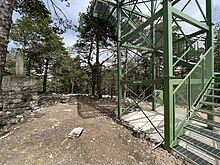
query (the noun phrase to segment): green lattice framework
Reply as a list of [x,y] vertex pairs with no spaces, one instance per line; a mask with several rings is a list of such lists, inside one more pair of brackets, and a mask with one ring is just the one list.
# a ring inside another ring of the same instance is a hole
[[[177,135],[181,134],[183,126],[188,123],[188,118],[194,114],[194,109],[198,106],[198,102],[210,86],[214,76],[213,36],[212,9],[212,0],[95,0],[93,4],[93,12],[94,16],[110,21],[117,28],[117,53],[118,75],[118,117],[120,118],[124,113],[137,108],[140,102],[146,102],[150,103],[152,110],[156,110],[157,105],[152,95],[153,91],[159,89],[163,91],[165,137],[165,147],[168,151],[175,144]],[[180,125],[175,125],[176,117],[176,109],[181,109],[185,118]],[[132,98],[130,101],[124,102],[122,97],[126,95],[128,98]]]

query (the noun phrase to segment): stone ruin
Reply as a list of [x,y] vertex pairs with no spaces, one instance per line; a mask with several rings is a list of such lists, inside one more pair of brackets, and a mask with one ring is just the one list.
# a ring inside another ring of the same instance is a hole
[[32,112],[37,104],[37,94],[36,90],[35,85],[36,82],[34,78],[29,76],[24,76],[24,62],[22,53],[17,53],[16,58],[16,75],[14,76],[4,76],[2,82],[2,93],[0,103],[0,126],[3,126],[7,125],[14,124],[21,122]]
[[3,77],[2,86],[2,101],[0,113],[0,126],[15,124],[21,122],[31,114],[31,113],[37,105],[37,93],[35,87],[35,79],[29,76],[5,76]]

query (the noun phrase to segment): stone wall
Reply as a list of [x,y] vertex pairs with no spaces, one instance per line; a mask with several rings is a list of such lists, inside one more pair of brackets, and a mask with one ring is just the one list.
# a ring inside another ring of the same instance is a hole
[[34,109],[37,105],[37,93],[35,87],[35,83],[36,83],[35,79],[29,76],[5,76],[4,78],[3,76],[2,87],[2,94],[1,103],[2,101],[0,112],[0,126],[8,125],[11,124],[15,124],[21,122],[27,118],[28,116]]

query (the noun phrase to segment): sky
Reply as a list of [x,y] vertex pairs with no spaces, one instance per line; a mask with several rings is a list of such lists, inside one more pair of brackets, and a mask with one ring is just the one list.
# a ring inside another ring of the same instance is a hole
[[[80,11],[81,12],[85,12],[87,7],[88,7],[89,3],[92,0],[69,0],[70,4],[70,7],[68,7],[67,8],[66,3],[63,3],[58,0],[56,0],[57,5],[62,9],[69,20],[72,20],[74,25],[78,25],[78,20]],[[75,44],[77,40],[77,32],[76,32],[72,30],[69,30],[64,34],[60,36],[63,37],[63,42],[64,42],[66,47],[69,47]],[[214,21],[215,23],[220,21],[220,0],[213,0],[213,12]],[[19,16],[15,14],[13,16],[13,20],[16,20]],[[192,10],[191,9],[192,14],[192,16],[195,12]],[[203,2],[201,1],[205,2],[205,0],[199,0],[199,1]],[[47,5],[47,0],[44,0],[46,3]],[[181,0],[183,1],[185,0]]]
[[[78,18],[79,12],[85,12],[87,7],[89,4],[90,0],[71,0],[71,2],[70,7],[63,7],[66,9],[64,10],[69,19],[72,19],[75,25],[78,25]],[[64,39],[65,46],[71,46],[76,42],[77,38],[77,33],[72,31],[68,31],[68,32],[62,35],[62,36]],[[220,20],[220,0],[213,0],[213,12],[214,12],[213,16],[214,22],[219,22]],[[194,12],[193,10],[192,13]],[[202,0],[198,0],[200,1]]]

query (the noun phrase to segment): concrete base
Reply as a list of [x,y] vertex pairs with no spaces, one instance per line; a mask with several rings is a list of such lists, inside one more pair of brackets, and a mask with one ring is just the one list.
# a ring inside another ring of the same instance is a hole
[[[122,117],[122,121],[124,122],[136,132],[143,132],[146,134],[146,138],[149,138],[152,142],[157,143],[162,143],[163,141],[163,139],[155,129],[154,127],[154,125],[163,137],[164,137],[164,117],[163,110],[161,109],[158,111],[153,111],[150,109],[146,109],[148,110],[140,111],[130,112]],[[183,117],[182,115],[178,115],[176,118],[176,125],[177,125],[182,121]],[[149,121],[145,116],[145,115],[151,120]],[[153,125],[149,122],[151,121],[153,124]]]
[[[157,143],[162,143],[163,141],[162,137],[161,137],[152,125],[145,116],[146,115],[164,138],[164,116],[163,107],[162,107],[157,110],[159,111],[153,111],[149,108],[144,108],[148,110],[144,110],[143,112],[139,111],[131,112],[127,114],[122,117],[122,120],[126,125],[134,130],[134,132],[141,132],[143,135],[143,131],[145,134],[145,138],[149,138],[152,142]],[[190,145],[182,141],[178,144],[180,145],[187,149],[188,149],[195,154],[198,155],[203,158],[215,165],[219,165],[220,161],[209,156],[205,153]],[[220,144],[210,139],[190,131],[187,131],[186,134],[187,135],[198,140],[216,148],[220,148]],[[176,126],[180,124],[184,119],[185,114],[181,112],[184,110],[179,108],[177,113],[176,114]],[[197,122],[193,122],[194,125],[207,126]],[[220,134],[220,130],[217,130],[216,133]]]

